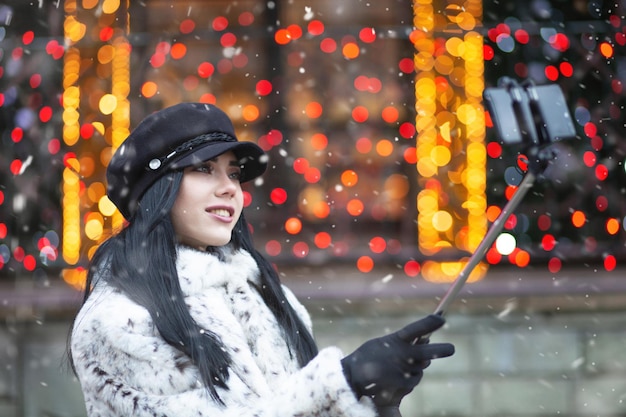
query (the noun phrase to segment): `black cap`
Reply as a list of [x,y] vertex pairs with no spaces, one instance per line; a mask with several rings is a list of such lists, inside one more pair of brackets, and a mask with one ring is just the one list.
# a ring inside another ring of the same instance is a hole
[[267,158],[263,150],[257,145],[251,142],[241,142],[237,140],[232,122],[224,112],[211,104],[197,103],[181,103],[156,112],[143,119],[117,150],[108,165],[106,175],[108,184],[107,195],[127,220],[132,216],[142,195],[157,179],[169,171],[180,169],[206,161],[231,150],[239,160],[242,168],[242,182],[251,180],[259,176],[266,170]]

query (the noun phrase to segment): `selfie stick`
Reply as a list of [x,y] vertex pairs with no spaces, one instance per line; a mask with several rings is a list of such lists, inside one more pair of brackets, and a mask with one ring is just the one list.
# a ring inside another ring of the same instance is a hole
[[[466,282],[472,271],[489,249],[503,228],[506,221],[522,200],[524,196],[534,183],[535,175],[529,171],[525,176],[514,194],[498,216],[474,253],[470,258],[435,310],[434,314],[444,315],[451,303],[458,294]],[[387,407],[380,410],[380,417],[402,417],[398,407]],[[422,338],[429,338],[428,334]]]
[[463,287],[473,270],[487,252],[502,230],[507,220],[520,203],[527,192],[533,185],[536,176],[532,172],[528,172],[507,204],[505,205],[500,214],[494,222],[476,250],[465,265],[460,273],[438,305],[433,314],[444,315],[450,305]]
[[[522,97],[519,84],[505,79],[506,90],[505,95],[510,97],[510,102],[513,112],[512,117],[521,127],[520,132],[523,142],[531,145],[529,151],[533,156],[528,170],[516,191],[504,207],[475,251],[436,308],[434,313],[443,316],[468,279],[470,274],[487,252],[501,232],[508,218],[518,206],[528,191],[533,185],[537,176],[545,169],[549,161],[555,157],[554,152],[540,150],[538,144],[549,144],[556,139],[547,134],[546,129],[548,121],[536,106],[537,98],[535,92],[523,91],[528,94],[528,98]],[[379,417],[402,417],[398,407],[386,407],[379,410]],[[562,114],[567,120],[562,124],[569,130],[562,138],[576,134],[571,125],[568,112]],[[424,335],[421,339],[427,338],[431,335]],[[564,107],[563,103],[559,103],[560,107]],[[556,93],[562,94],[559,89]],[[555,92],[553,87],[551,92]]]

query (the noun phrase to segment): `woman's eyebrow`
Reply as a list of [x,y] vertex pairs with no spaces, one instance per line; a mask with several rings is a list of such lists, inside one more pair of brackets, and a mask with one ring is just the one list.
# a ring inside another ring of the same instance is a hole
[[[229,165],[231,166],[235,166],[240,167],[241,165],[240,161],[237,159],[232,159],[229,161]],[[211,162],[216,163],[218,159],[218,157],[214,157],[204,162],[204,163]]]

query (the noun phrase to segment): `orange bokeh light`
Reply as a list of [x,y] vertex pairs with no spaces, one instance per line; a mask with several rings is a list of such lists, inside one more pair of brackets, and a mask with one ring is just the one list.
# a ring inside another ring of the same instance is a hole
[[186,45],[182,43],[176,43],[172,45],[170,52],[171,57],[176,60],[181,59],[186,55],[187,49]]
[[391,155],[393,152],[393,143],[390,141],[386,139],[381,139],[376,145],[376,152],[381,156],[385,157]]
[[156,94],[157,90],[157,85],[151,81],[146,81],[141,87],[141,94],[145,97],[149,98],[154,96]]
[[330,213],[330,207],[327,202],[323,201],[319,201],[315,203],[314,202],[313,211],[314,216],[320,219],[323,219],[328,217]]
[[586,220],[586,216],[584,212],[577,210],[572,213],[571,220],[573,225],[578,228],[582,227],[585,224]]
[[618,233],[620,229],[620,224],[619,220],[614,218],[611,218],[607,220],[606,225],[606,229],[609,234],[614,235]]
[[369,115],[368,109],[363,106],[357,106],[353,109],[352,114],[352,116],[355,121],[360,123],[364,122],[368,119]]
[[311,143],[312,147],[316,150],[322,150],[326,148],[328,144],[328,140],[327,136],[321,133],[317,133],[311,136]]
[[284,45],[288,44],[291,40],[291,34],[288,30],[283,28],[276,31],[274,38],[276,42],[280,45]]
[[294,235],[299,233],[302,229],[302,224],[301,220],[295,217],[291,217],[286,220],[284,226],[286,231],[290,234]]
[[609,58],[613,56],[614,51],[613,47],[610,43],[606,42],[604,42],[600,44],[600,51],[602,55],[606,58]]
[[330,246],[332,239],[330,234],[326,232],[320,232],[315,235],[314,240],[315,245],[320,249],[324,249]]
[[394,123],[398,120],[399,114],[398,110],[395,107],[391,106],[387,106],[382,110],[382,114],[381,115],[384,121],[388,123]]
[[355,171],[351,170],[346,170],[342,173],[341,177],[341,181],[344,186],[348,187],[352,187],[356,185],[358,181],[358,175]]
[[252,122],[258,119],[260,112],[257,106],[255,105],[249,104],[251,105],[247,105],[243,108],[242,115],[243,119],[249,122]]
[[374,263],[373,259],[371,257],[367,256],[362,256],[358,258],[357,263],[357,267],[360,271],[364,273],[369,272],[373,269]]
[[305,111],[306,115],[310,118],[315,119],[321,117],[323,111],[322,106],[319,102],[309,102],[306,106]]
[[353,199],[347,202],[346,209],[349,214],[353,216],[358,216],[362,214],[364,210],[364,205],[362,201],[358,199]]
[[354,59],[358,57],[360,52],[357,44],[353,42],[349,42],[344,45],[343,44],[342,53],[346,59]]
[[523,250],[520,250],[515,253],[514,261],[516,265],[521,268],[525,267],[529,264],[530,260],[530,256],[528,252]]

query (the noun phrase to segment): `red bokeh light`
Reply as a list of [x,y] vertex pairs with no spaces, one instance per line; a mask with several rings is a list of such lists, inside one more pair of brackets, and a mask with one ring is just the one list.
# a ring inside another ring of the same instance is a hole
[[294,160],[293,164],[293,168],[296,173],[300,174],[304,174],[309,168],[309,161],[304,158],[298,158]]
[[256,92],[261,96],[266,96],[272,92],[273,87],[271,82],[267,80],[260,80],[256,85]]
[[398,66],[400,70],[401,71],[406,74],[410,74],[414,72],[415,68],[415,66],[414,62],[412,58],[403,58],[399,61]]
[[282,188],[274,188],[270,193],[270,199],[273,203],[277,205],[281,205],[285,203],[287,200],[288,195],[286,190]]
[[311,35],[316,36],[320,35],[324,32],[325,28],[323,23],[321,21],[317,20],[313,20],[309,22],[307,26],[307,30]]
[[323,52],[327,53],[331,53],[335,52],[337,48],[337,44],[335,40],[331,38],[324,38],[320,43],[320,48]]
[[208,78],[212,76],[215,70],[214,65],[208,62],[202,62],[198,67],[198,75],[202,78]]
[[552,273],[556,273],[560,271],[562,266],[562,260],[556,257],[554,257],[549,259],[548,264],[548,270]]
[[309,247],[307,243],[303,242],[296,242],[292,248],[292,252],[296,257],[301,258],[308,256],[309,252]]
[[352,116],[355,121],[361,123],[366,122],[369,116],[369,113],[366,107],[362,106],[359,105],[354,108],[352,112]]
[[179,29],[182,34],[188,34],[192,32],[195,28],[195,23],[192,19],[188,18],[182,21],[179,26]]
[[221,16],[218,16],[213,20],[212,24],[212,28],[216,31],[221,31],[225,30],[228,26],[228,21],[225,17]]
[[374,29],[370,27],[365,27],[360,30],[359,35],[359,39],[363,42],[367,43],[371,43],[375,41],[376,39],[376,33]]
[[414,260],[410,260],[405,263],[403,270],[404,269],[405,274],[410,277],[414,277],[418,275],[421,269],[419,262],[418,262]]

